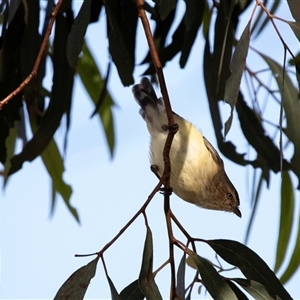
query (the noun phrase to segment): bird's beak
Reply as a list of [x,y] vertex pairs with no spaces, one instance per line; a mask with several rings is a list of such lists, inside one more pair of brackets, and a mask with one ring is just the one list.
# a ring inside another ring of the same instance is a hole
[[238,207],[234,208],[233,212],[239,217],[240,217],[241,219],[242,215]]

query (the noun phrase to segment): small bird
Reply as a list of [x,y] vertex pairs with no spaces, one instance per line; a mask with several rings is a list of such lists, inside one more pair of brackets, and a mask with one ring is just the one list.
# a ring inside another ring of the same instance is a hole
[[[171,171],[170,184],[175,194],[182,199],[186,201],[207,209],[227,211],[235,213],[238,217],[242,217],[239,208],[240,203],[238,193],[226,174],[223,162],[218,153],[210,143],[200,132],[197,128],[180,116],[173,112],[174,116],[174,121],[179,125],[179,129],[174,137],[170,151]],[[163,151],[168,133],[167,128],[168,121],[165,108],[164,103],[162,98],[157,98],[154,88],[148,78],[142,77],[140,84],[133,85],[132,92],[137,102],[141,108],[140,113],[147,125],[148,130],[151,136],[150,149],[150,156],[151,164],[157,172],[158,176],[162,176],[164,168],[163,155]]]

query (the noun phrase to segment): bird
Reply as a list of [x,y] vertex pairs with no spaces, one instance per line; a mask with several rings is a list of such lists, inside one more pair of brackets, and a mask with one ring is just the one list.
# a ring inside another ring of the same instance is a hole
[[[174,120],[179,128],[173,139],[169,155],[171,164],[170,185],[174,193],[180,198],[185,201],[206,209],[232,212],[239,217],[243,216],[239,208],[240,202],[238,193],[234,186],[226,174],[223,161],[218,153],[211,144],[194,125],[177,114],[173,112]],[[156,170],[157,175],[161,178],[164,169],[163,151],[168,133],[168,121],[164,102],[162,97],[158,98],[154,88],[150,81],[147,77],[143,77],[139,84],[135,84],[132,88],[132,92],[135,99],[140,107],[140,114],[146,123],[150,136],[150,161],[152,168]]]

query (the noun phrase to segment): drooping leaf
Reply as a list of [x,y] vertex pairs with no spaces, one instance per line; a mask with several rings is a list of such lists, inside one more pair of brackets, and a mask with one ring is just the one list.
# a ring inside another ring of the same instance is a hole
[[147,225],[147,231],[146,238],[144,246],[143,256],[141,268],[139,278],[138,280],[140,288],[143,294],[145,295],[146,299],[149,299],[162,300],[162,297],[156,284],[154,279],[153,272],[152,267],[153,269],[153,247],[152,234],[150,229]]
[[184,253],[180,261],[177,272],[177,282],[176,291],[177,295],[184,299],[185,293],[185,272],[186,258],[186,254]]
[[237,153],[236,148],[234,144],[230,142],[224,142],[221,117],[219,107],[217,102],[214,96],[214,89],[212,83],[214,79],[214,75],[212,71],[211,65],[213,61],[213,57],[210,52],[210,48],[209,33],[208,31],[206,38],[203,61],[204,77],[207,96],[212,121],[219,149],[224,156],[237,163],[243,166],[249,164],[253,165],[255,164],[251,161],[244,159],[245,154]]
[[179,63],[181,68],[184,68],[186,64],[190,54],[193,45],[194,45],[197,34],[200,27],[202,23],[205,10],[207,4],[206,1],[190,0],[186,0],[186,11],[184,15],[185,30],[184,39],[182,46],[181,54]]
[[103,5],[102,1],[96,0],[92,0],[91,10],[90,23],[93,23],[98,21],[99,20],[99,16]]
[[209,90],[211,94],[215,101],[219,100],[224,99],[224,94],[226,81],[230,75],[230,71],[229,68],[231,59],[233,40],[233,25],[231,21],[232,14],[235,3],[235,1],[230,1],[232,2],[222,0],[220,3],[215,24],[215,30],[213,50],[212,55],[210,67],[211,69],[210,86]]
[[250,33],[251,19],[246,26],[237,44],[233,55],[230,64],[230,68],[231,74],[227,80],[225,86],[225,91],[224,98],[225,102],[229,104],[231,108],[230,116],[225,123],[225,130],[224,134],[225,138],[229,131],[231,126],[233,115],[233,110],[236,104],[240,90],[240,86],[241,80],[246,63],[246,59],[248,51],[250,40]]
[[281,299],[278,297],[274,298],[274,297],[270,295],[266,288],[261,284],[255,281],[241,278],[233,278],[231,280],[237,283],[248,293],[255,299],[258,300],[268,300]]
[[284,130],[287,136],[294,145],[294,154],[291,160],[292,169],[297,176],[299,180],[298,189],[300,188],[300,132],[298,126],[298,121],[300,118],[300,108],[298,98],[298,91],[295,87],[287,72],[284,72],[283,67],[281,66],[275,61],[269,57],[259,52],[257,52],[266,62],[269,66],[273,74],[279,88],[281,94],[283,107],[286,116],[287,126]]
[[63,178],[63,174],[65,170],[63,160],[60,153],[58,148],[54,140],[52,139],[44,150],[41,154],[42,160],[52,180],[54,195],[53,202],[52,200],[51,214],[53,214],[55,206],[56,198],[56,193],[60,194],[68,208],[71,213],[78,222],[80,222],[78,214],[76,209],[71,205],[70,200],[72,192],[71,186],[64,182]]
[[91,279],[95,276],[97,264],[99,259],[98,255],[97,257],[88,264],[80,268],[73,273],[65,282],[60,288],[54,298],[54,300],[74,300],[83,299]]
[[51,140],[61,121],[62,117],[70,108],[70,104],[72,96],[73,80],[73,73],[68,64],[66,56],[66,41],[69,30],[68,24],[66,18],[59,13],[56,20],[54,43],[53,68],[53,78],[52,97],[51,97],[48,109],[32,139],[27,143],[20,154],[14,156],[11,160],[11,167],[8,174],[10,175],[18,171],[22,166],[25,161],[32,161],[44,150]]
[[76,18],[75,19],[67,39],[67,43],[66,50],[68,62],[71,68],[75,68],[76,66],[77,60],[82,48],[84,42],[84,38],[86,33],[87,27],[90,21],[91,10],[92,0],[84,0]]
[[286,283],[293,275],[299,267],[300,265],[300,218],[299,216],[298,227],[298,231],[296,235],[297,236],[296,241],[292,255],[288,265],[282,276],[280,278],[280,282],[281,280],[282,284]]
[[121,300],[121,298],[116,289],[112,281],[108,275],[107,274],[107,279],[110,287],[111,295],[111,299],[114,300]]
[[[242,94],[239,92],[236,108],[240,122],[243,133],[250,145],[257,151],[258,156],[258,162],[260,162],[260,168],[264,171],[265,167],[267,170],[272,169],[276,173],[280,171],[281,165],[281,154],[278,148],[274,143],[272,139],[266,133],[262,123],[257,114],[255,110],[249,107],[245,101]],[[288,162],[283,159],[283,169],[286,170],[289,166]]]
[[227,280],[227,282],[230,287],[235,294],[238,299],[241,300],[249,300],[247,296],[230,280]]
[[[103,79],[94,59],[89,49],[85,43],[83,46],[83,56],[79,57],[77,66],[76,70],[85,88],[94,104],[97,105],[99,97],[101,96],[102,90],[105,85],[105,81]],[[105,135],[110,152],[111,156],[113,154],[115,142],[115,136],[113,119],[112,110],[114,103],[111,97],[107,91],[106,94],[98,111],[98,114],[104,130]]]
[[[21,2],[7,28],[7,19],[3,20],[1,36],[1,51],[0,68],[1,72],[0,89],[0,97],[1,101],[16,88],[18,87],[21,82],[21,67],[20,69],[21,61],[21,49],[25,28],[26,28],[24,20],[24,6]],[[22,106],[22,94],[17,94],[11,101],[0,110],[0,162],[4,165],[7,159],[7,155],[5,143],[6,139],[7,138],[11,127],[20,119],[19,110]],[[7,4],[5,14],[9,13]]]
[[298,1],[291,0],[287,0],[287,2],[289,6],[291,13],[294,19],[298,22],[300,22],[300,16],[299,5]]
[[175,6],[177,1],[175,0],[162,1],[160,0],[154,0],[154,2],[156,2],[160,16],[162,20],[165,20],[169,14]]
[[277,272],[282,264],[285,257],[287,248],[290,240],[292,227],[293,223],[294,207],[294,194],[292,182],[289,174],[287,171],[282,173],[281,196],[280,222],[279,228],[279,232],[277,245],[276,260],[274,270],[274,272]]
[[253,204],[249,221],[248,223],[244,241],[245,244],[247,244],[250,234],[250,233],[254,220],[257,210],[262,190],[262,185],[264,181],[263,173],[261,171],[260,175],[253,200]]
[[138,279],[136,280],[130,284],[122,290],[120,294],[120,298],[123,300],[143,300],[145,297],[140,288]]
[[201,276],[204,285],[207,290],[214,299],[221,300],[221,299],[225,300],[230,299],[235,300],[233,299],[238,299],[226,281],[215,269],[207,260],[201,257],[192,251],[190,250],[186,250],[194,262]]
[[119,76],[124,86],[128,86],[134,83],[133,75],[132,75],[134,67],[134,61],[132,61],[132,56],[129,51],[128,47],[121,29],[119,22],[119,16],[121,7],[118,1],[112,0],[108,1],[106,0],[103,2],[105,7],[107,16],[108,32],[109,46],[109,50],[113,61],[117,68]]
[[270,294],[274,297],[278,296],[282,299],[292,299],[289,294],[282,285],[274,273],[268,266],[256,253],[246,246],[238,242],[231,240],[223,240],[207,240],[206,242],[209,246],[213,248],[215,252],[227,262],[239,268],[244,275],[247,279],[256,281],[264,286]]
[[293,31],[298,40],[300,41],[300,21],[296,22],[289,22],[287,23],[291,26],[290,27]]

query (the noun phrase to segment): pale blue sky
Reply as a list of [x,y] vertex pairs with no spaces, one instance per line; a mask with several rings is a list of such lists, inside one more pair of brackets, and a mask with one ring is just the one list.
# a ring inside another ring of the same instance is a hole
[[[112,238],[140,207],[157,183],[157,179],[149,170],[148,153],[149,135],[131,93],[131,87],[124,88],[119,81],[115,67],[113,66],[109,89],[118,106],[114,110],[116,130],[116,146],[114,159],[110,159],[101,127],[97,118],[89,119],[94,106],[77,78],[75,86],[72,119],[68,149],[65,163],[66,171],[63,179],[73,187],[72,203],[78,210],[82,225],[77,224],[67,210],[63,201],[59,198],[53,218],[49,218],[50,206],[51,184],[50,179],[40,159],[24,164],[23,169],[11,178],[5,191],[1,193],[0,210],[0,299],[51,299],[65,280],[78,268],[88,263],[93,258],[74,258],[75,253],[89,253],[98,251]],[[227,172],[239,192],[241,203],[242,219],[237,218],[234,214],[205,210],[189,204],[172,195],[171,201],[173,212],[192,236],[210,239],[222,238],[243,241],[250,213],[248,176],[252,176],[252,169],[248,171],[224,159]],[[202,71],[203,38],[200,33],[185,70],[178,70],[178,56],[165,68],[165,76],[174,111],[193,122],[216,147],[216,145],[205,93]],[[140,217],[104,255],[110,276],[119,292],[138,277],[145,234],[144,220]],[[271,174],[271,190],[264,190],[252,233],[250,239],[249,246],[265,260],[271,268],[274,266],[275,248],[278,233],[280,176]],[[167,238],[163,210],[163,197],[157,194],[147,210],[149,224],[153,232],[154,246],[154,270],[168,258]],[[100,24],[91,25],[88,30],[88,42],[103,72],[107,65],[107,43],[105,37],[105,19],[102,17]],[[101,263],[99,263],[96,277],[92,281],[86,295],[87,299],[100,299],[109,298],[110,294]],[[268,31],[264,33],[264,38],[255,42],[266,54],[275,55],[274,49],[279,50],[277,60],[282,62],[282,48],[269,26]],[[164,297],[168,298],[169,269],[167,266],[157,277],[157,282]],[[299,270],[286,287],[294,298],[300,298],[298,284],[300,274]],[[146,49],[146,41],[140,29],[138,37],[137,63],[144,57]],[[239,140],[239,131],[234,129],[228,134],[228,139],[239,145],[239,151],[246,151],[247,145]],[[283,34],[296,50],[299,44],[286,26]],[[214,255],[207,247],[199,245],[199,255],[213,259]],[[290,18],[286,3],[282,3],[281,17]],[[136,81],[140,80],[144,67],[137,67],[134,76]],[[59,129],[55,136],[57,141],[63,141],[64,129]],[[198,299],[207,297],[203,292],[200,296],[194,293],[192,297]],[[224,105],[224,119],[230,110]],[[279,115],[279,111],[271,111],[272,115]],[[177,250],[177,264],[181,256]],[[78,10],[81,2],[77,1],[76,5]],[[190,272],[188,276],[192,278],[194,272]]]

